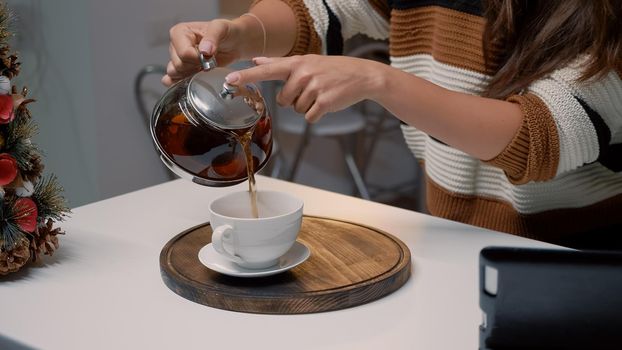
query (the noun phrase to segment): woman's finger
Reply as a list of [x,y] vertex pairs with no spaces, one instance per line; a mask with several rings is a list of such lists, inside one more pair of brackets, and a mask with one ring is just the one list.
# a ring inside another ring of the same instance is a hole
[[252,62],[256,65],[260,65],[265,64],[272,63],[274,60],[270,58],[261,56],[263,57],[256,57],[252,59]]
[[262,57],[256,57],[252,59],[252,62],[256,65],[261,65],[273,63],[285,60],[290,59],[290,57],[266,57],[260,56]]
[[313,104],[306,113],[305,115],[305,119],[310,123],[314,123],[321,119],[322,116],[328,112],[329,112],[329,106],[324,102],[318,98],[318,99],[315,100]]
[[161,83],[166,86],[171,86],[174,82],[169,75],[164,75],[161,80]]
[[179,72],[184,70],[184,65],[183,63],[177,54],[176,50],[172,44],[169,44],[170,63],[171,63],[175,70]]
[[190,23],[181,23],[172,27],[170,31],[170,39],[171,47],[174,51],[180,62],[192,65],[198,65],[199,61],[196,47],[202,37],[202,36],[196,28],[199,28],[198,24]]
[[225,20],[215,20],[208,23],[204,22],[190,22],[177,24],[170,29],[170,44],[171,60],[180,74],[188,74],[196,71],[200,65],[197,49],[208,56],[214,55],[221,41],[225,39],[229,30],[229,22]]
[[304,89],[301,93],[295,100],[293,103],[295,111],[301,114],[306,114],[310,109],[317,97],[317,92],[313,89]]
[[295,76],[293,76],[288,79],[283,87],[277,96],[277,103],[282,106],[288,106],[293,104],[296,98],[302,93],[305,86],[306,86],[306,82],[302,79]]
[[169,61],[166,68],[166,74],[170,76],[171,77],[176,77],[180,76],[180,73],[178,73],[172,62],[173,61]]
[[240,85],[262,81],[269,80],[287,80],[291,73],[291,66],[288,60],[280,60],[273,63],[264,64],[231,73],[224,78],[228,84]]
[[[230,21],[221,19],[217,19],[210,22],[207,26],[203,25],[197,25],[196,30],[201,34],[201,39],[198,45],[199,50],[209,56],[215,55],[221,42],[226,39],[230,29]],[[191,26],[201,23],[192,22]]]

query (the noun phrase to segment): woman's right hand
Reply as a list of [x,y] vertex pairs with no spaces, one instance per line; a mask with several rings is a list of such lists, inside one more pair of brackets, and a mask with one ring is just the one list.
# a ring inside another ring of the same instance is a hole
[[225,66],[241,58],[243,54],[244,45],[241,41],[244,22],[240,19],[234,21],[218,19],[207,22],[190,22],[180,23],[172,27],[170,31],[170,43],[169,48],[170,60],[167,66],[166,75],[161,79],[164,85],[169,86],[182,79],[197,72],[201,69],[197,48],[209,57],[215,54],[218,65]]

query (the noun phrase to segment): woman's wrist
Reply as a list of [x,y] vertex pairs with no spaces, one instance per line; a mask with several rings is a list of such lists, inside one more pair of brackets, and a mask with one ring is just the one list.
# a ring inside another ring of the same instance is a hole
[[240,59],[247,60],[262,55],[265,48],[265,44],[264,29],[258,18],[248,15],[243,15],[231,21],[232,23],[232,31],[231,35],[235,35],[235,40],[239,46]]
[[390,90],[396,86],[390,83],[395,80],[394,76],[396,69],[386,64],[374,61],[370,61],[371,63],[368,72],[369,76],[368,80],[369,82],[368,87],[367,98],[376,102],[382,105],[387,102],[387,97],[396,92]]

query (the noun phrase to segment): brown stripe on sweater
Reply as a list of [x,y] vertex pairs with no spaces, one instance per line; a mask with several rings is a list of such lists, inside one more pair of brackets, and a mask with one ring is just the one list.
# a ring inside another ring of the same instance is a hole
[[[302,0],[280,0],[290,6],[296,18],[297,26],[297,35],[294,45],[290,51],[286,56],[309,54],[317,54],[321,53],[321,40],[315,30],[312,19],[306,6]],[[251,7],[261,1],[262,0],[256,0],[252,3]]]
[[380,15],[387,20],[389,20],[391,12],[391,9],[387,0],[368,0],[373,9]]
[[559,161],[559,138],[555,122],[551,113],[548,108],[540,98],[535,95],[529,94],[511,96],[507,101],[519,104],[524,116],[522,126],[505,150],[496,157],[486,163],[500,168],[504,171],[510,182],[514,184],[522,184],[532,181],[545,181],[553,178],[556,174]]
[[622,195],[617,195],[586,207],[555,209],[533,214],[520,214],[508,203],[502,200],[452,193],[441,187],[428,178],[426,184],[427,207],[430,214],[448,219],[494,230],[546,241],[555,242],[571,235],[588,231],[622,224],[622,215],[619,215],[619,210],[622,206]]
[[[481,17],[437,6],[428,6],[402,10],[391,10],[390,54],[394,57],[402,57],[417,54],[431,54],[437,61],[478,72],[488,74],[492,73],[485,67],[482,38],[485,20]],[[499,49],[491,49],[491,66],[496,66]]]

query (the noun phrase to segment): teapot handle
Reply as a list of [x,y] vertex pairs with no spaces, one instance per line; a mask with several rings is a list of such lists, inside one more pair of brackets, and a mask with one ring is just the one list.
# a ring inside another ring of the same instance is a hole
[[209,58],[207,58],[205,54],[199,51],[198,47],[197,46],[197,51],[201,65],[203,71],[208,71],[216,67],[217,63],[215,57],[213,56]]

